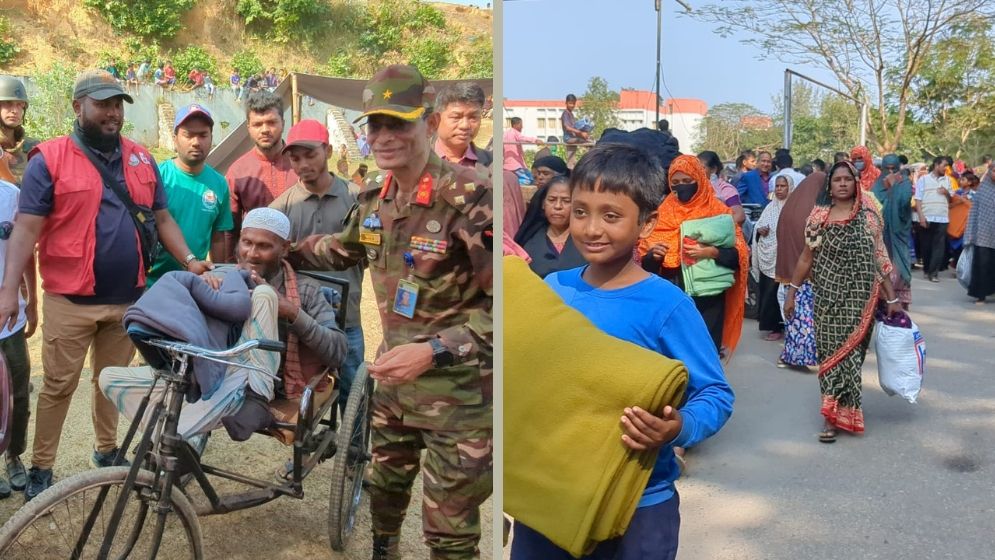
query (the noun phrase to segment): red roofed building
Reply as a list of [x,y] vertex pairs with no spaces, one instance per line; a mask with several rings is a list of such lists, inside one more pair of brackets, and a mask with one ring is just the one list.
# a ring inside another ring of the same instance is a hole
[[[565,105],[564,100],[522,100],[504,99],[504,110],[505,126],[510,126],[507,121],[512,117],[519,117],[523,119],[523,134],[545,138],[552,136],[562,140],[562,130],[559,120]],[[669,121],[671,131],[677,138],[683,151],[690,152],[692,145],[697,141],[699,124],[707,112],[707,105],[703,100],[682,98],[664,99],[659,108],[659,117]],[[644,127],[656,129],[656,110],[653,92],[629,89],[622,89],[617,109],[621,129],[634,130]],[[577,113],[581,113],[583,103],[579,100]]]

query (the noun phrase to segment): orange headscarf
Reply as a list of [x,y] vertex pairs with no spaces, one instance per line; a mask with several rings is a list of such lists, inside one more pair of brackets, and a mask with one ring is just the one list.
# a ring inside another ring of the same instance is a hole
[[[680,155],[672,162],[668,174],[668,182],[676,172],[682,172],[694,179],[698,185],[697,191],[688,203],[681,203],[673,192],[666,197],[660,206],[658,220],[651,235],[640,242],[638,249],[639,257],[643,257],[654,244],[663,243],[669,248],[663,262],[663,268],[679,268],[681,264],[681,252],[680,225],[686,221],[726,214],[732,214],[732,210],[717,198],[704,168],[695,155]],[[725,292],[725,313],[722,340],[722,345],[728,349],[728,355],[732,354],[738,344],[741,334],[745,304],[749,256],[748,249],[740,227],[736,225],[736,247],[739,259],[739,264],[734,285]]]
[[863,191],[870,191],[881,172],[873,163],[871,154],[868,148],[864,146],[856,146],[851,151],[850,157],[852,162],[856,158],[861,158],[865,163],[864,170],[860,172],[860,177],[859,182]]

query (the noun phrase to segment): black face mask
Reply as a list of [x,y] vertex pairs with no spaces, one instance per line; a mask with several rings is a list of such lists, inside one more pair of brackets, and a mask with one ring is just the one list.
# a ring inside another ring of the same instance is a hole
[[672,188],[681,203],[685,203],[689,202],[697,191],[698,187],[697,183],[674,185]]

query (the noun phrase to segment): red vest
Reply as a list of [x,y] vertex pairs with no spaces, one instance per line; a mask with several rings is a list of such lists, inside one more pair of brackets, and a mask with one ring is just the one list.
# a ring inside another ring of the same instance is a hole
[[[43,291],[65,295],[95,295],[94,263],[96,250],[96,222],[104,187],[100,174],[86,156],[67,135],[41,143],[32,150],[31,156],[40,152],[54,184],[53,207],[45,221],[39,242],[38,261]],[[156,183],[152,157],[142,146],[121,137],[122,162],[126,184],[133,201],[138,205],[152,207]],[[138,232],[132,228],[135,236],[139,272],[136,286],[146,285]]]

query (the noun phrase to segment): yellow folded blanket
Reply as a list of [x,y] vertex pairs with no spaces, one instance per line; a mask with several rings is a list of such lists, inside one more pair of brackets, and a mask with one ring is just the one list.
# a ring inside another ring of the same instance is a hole
[[632,452],[623,445],[620,421],[625,407],[638,406],[660,415],[665,405],[679,406],[687,384],[687,371],[682,363],[604,333],[577,311],[565,304],[520,258],[504,257],[504,507],[506,512],[577,557],[591,551],[598,542],[621,536],[626,530],[651,473],[657,452]]

